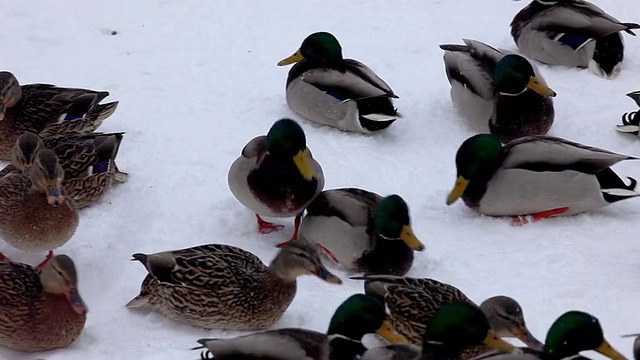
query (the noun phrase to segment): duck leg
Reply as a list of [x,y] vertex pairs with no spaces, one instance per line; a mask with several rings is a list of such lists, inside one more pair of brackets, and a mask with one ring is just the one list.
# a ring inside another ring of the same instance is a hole
[[530,222],[535,222],[547,218],[559,215],[567,211],[569,207],[563,207],[544,211],[529,215],[512,216],[512,225],[517,226],[521,226],[526,224]]
[[268,222],[264,220],[257,214],[256,215],[256,216],[258,224],[258,231],[262,234],[266,234],[270,233],[274,231],[278,231],[283,228],[284,228],[284,225],[281,225]]
[[45,259],[39,264],[35,267],[40,268],[41,268],[46,265],[51,258],[53,258],[53,252],[54,251],[50,250],[47,255]]
[[298,232],[301,221],[302,216],[302,212],[301,214],[296,215],[294,222],[294,232],[292,236],[289,240],[282,242],[278,244],[277,245],[278,248],[281,248],[287,245],[288,243],[297,239]]
[[335,257],[330,250],[329,250],[324,246],[322,244],[316,243],[315,245],[333,261],[337,264],[340,264],[339,260]]

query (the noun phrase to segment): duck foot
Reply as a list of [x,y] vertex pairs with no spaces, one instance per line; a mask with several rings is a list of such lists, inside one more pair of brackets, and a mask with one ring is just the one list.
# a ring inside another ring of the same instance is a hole
[[294,232],[292,236],[289,240],[282,242],[278,244],[277,245],[278,248],[281,248],[287,245],[288,243],[297,239],[298,232],[301,221],[302,214],[298,214],[295,218],[294,225]]
[[256,217],[258,224],[258,231],[262,234],[267,234],[272,232],[281,230],[285,226],[268,222],[264,220],[257,214],[256,213]]
[[569,207],[563,207],[544,211],[529,215],[512,216],[512,226],[521,226],[526,224],[530,222],[535,222],[547,218],[559,215],[567,211]]
[[45,266],[52,257],[53,259],[53,252],[54,251],[50,250],[47,255],[46,257],[41,263],[36,266],[37,268],[41,268]]
[[333,261],[337,264],[340,265],[340,263],[338,259],[332,254],[333,253],[321,244],[317,243],[315,245],[323,252]]

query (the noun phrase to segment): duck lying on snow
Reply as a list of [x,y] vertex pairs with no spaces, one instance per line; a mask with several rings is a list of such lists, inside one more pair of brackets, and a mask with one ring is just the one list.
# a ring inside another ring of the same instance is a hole
[[630,34],[635,35],[631,30],[640,28],[640,24],[632,23],[622,23],[591,3],[583,0],[534,0],[527,6],[517,13],[511,23],[511,32],[520,52],[524,55],[550,65],[559,65],[575,67],[588,68],[597,75],[606,78],[613,78],[619,73],[624,54],[624,46],[621,32],[624,31]]
[[637,181],[630,177],[631,182],[628,186],[610,167],[619,162],[636,158],[550,136],[534,136],[517,139],[503,146],[496,136],[488,134],[478,134],[464,141],[458,150],[456,156],[457,179],[454,188],[449,194],[446,201],[449,206],[461,197],[466,205],[480,213],[492,216],[516,216],[515,221],[522,221],[521,215],[531,215],[533,221],[550,216],[567,216],[594,210],[622,200],[638,196],[640,193],[634,191]]
[[286,100],[291,109],[303,117],[311,121],[343,130],[370,134],[386,129],[399,117],[390,98],[398,98],[390,87],[368,67],[359,61],[343,58],[340,44],[332,34],[325,32],[317,32],[308,36],[297,51],[289,57],[280,61],[278,67],[296,62],[289,72],[286,84]]
[[[636,111],[624,113],[622,119],[623,124],[617,126],[617,131],[627,133],[632,133],[636,135],[640,135],[640,116],[637,116],[640,110],[636,110]],[[626,95],[633,99],[638,105],[640,108],[640,91],[634,91],[627,94]]]

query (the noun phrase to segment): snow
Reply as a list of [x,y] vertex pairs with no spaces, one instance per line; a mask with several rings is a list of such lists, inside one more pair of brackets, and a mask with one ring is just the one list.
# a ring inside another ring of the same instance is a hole
[[[455,180],[454,156],[459,144],[474,133],[451,103],[439,43],[461,43],[462,38],[476,39],[497,47],[516,50],[508,26],[514,14],[527,3],[503,0],[411,1],[339,0],[271,1],[219,0],[210,2],[154,0],[66,1],[59,3],[40,0],[25,2],[11,0],[3,3],[2,67],[13,72],[21,83],[43,82],[111,91],[106,101],[120,100],[119,109],[99,130],[126,132],[117,164],[131,175],[127,183],[112,189],[99,204],[82,211],[79,229],[71,241],[55,252],[71,255],[79,271],[81,293],[90,310],[84,333],[68,348],[35,355],[0,349],[1,359],[168,359],[197,359],[200,353],[189,350],[198,338],[237,335],[228,331],[207,331],[169,321],[158,314],[128,310],[123,306],[136,295],[146,272],[141,264],[130,261],[131,254],[182,248],[207,243],[228,243],[250,250],[268,263],[277,251],[275,244],[292,235],[293,219],[275,219],[287,229],[267,235],[257,234],[254,215],[234,199],[227,185],[227,170],[248,140],[267,131],[273,122],[285,116],[299,120],[307,135],[309,148],[324,170],[327,189],[354,185],[383,195],[398,193],[410,206],[414,231],[428,249],[417,255],[410,277],[431,277],[457,286],[476,302],[497,294],[511,295],[522,304],[530,331],[543,340],[550,324],[563,312],[573,309],[590,312],[599,319],[611,344],[630,358],[633,340],[619,335],[640,331],[640,285],[639,199],[628,200],[589,214],[543,221],[515,228],[506,220],[479,216],[459,202],[448,208],[444,201]],[[329,30],[341,41],[344,55],[364,62],[388,82],[400,98],[395,102],[403,116],[385,132],[369,137],[315,125],[298,117],[285,104],[284,85],[289,67],[276,67],[277,61],[293,53],[309,33]],[[587,71],[539,65],[549,85],[559,94],[555,99],[556,121],[549,134],[639,157],[640,143],[636,137],[614,131],[623,113],[637,108],[624,94],[640,87],[640,39],[625,35],[625,61],[619,78],[604,81]],[[324,283],[312,276],[300,278],[298,295],[276,327],[304,327],[325,332],[334,309],[350,294],[362,291],[362,284],[333,269],[346,281],[340,286]],[[596,3],[622,21],[639,22],[640,2],[624,0],[609,0]],[[12,258],[36,264],[44,254],[21,254],[0,241],[0,249]],[[630,161],[614,166],[620,175],[640,178],[640,163]]]

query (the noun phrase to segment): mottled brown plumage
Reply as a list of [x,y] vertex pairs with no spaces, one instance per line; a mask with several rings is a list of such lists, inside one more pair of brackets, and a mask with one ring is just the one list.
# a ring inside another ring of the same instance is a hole
[[22,351],[43,351],[67,346],[76,340],[84,328],[87,309],[80,296],[77,289],[77,276],[75,267],[72,260],[67,255],[57,255],[49,261],[42,270],[25,264],[4,261],[0,262],[0,345]]
[[0,159],[11,160],[12,151],[18,137],[27,130],[44,137],[68,133],[89,133],[95,131],[102,123],[106,119],[115,112],[118,102],[99,104],[102,100],[108,96],[110,92],[75,88],[63,88],[48,84],[35,84],[21,85],[12,73],[4,71],[0,73],[0,126]]
[[28,169],[34,161],[36,152],[43,148],[52,149],[56,154],[65,175],[62,184],[69,197],[74,200],[76,208],[84,208],[97,202],[107,190],[116,182],[127,182],[128,174],[120,171],[115,162],[119,147],[124,133],[64,134],[45,138],[44,141],[36,134],[29,132],[25,132],[18,138],[12,157],[12,162],[0,171],[0,178],[9,173]]
[[65,194],[61,187],[61,183],[64,177],[64,172],[58,163],[58,159],[53,151],[46,149],[39,151],[32,166],[23,173],[15,172],[0,179],[0,235],[6,242],[19,249],[29,251],[41,251],[54,249],[66,243],[74,234],[79,222],[77,211],[73,203]]
[[[365,293],[376,297],[385,303],[392,326],[412,344],[421,346],[428,321],[445,302],[462,301],[475,305],[462,291],[451,285],[427,278],[414,278],[386,275],[370,275],[359,277],[352,277],[352,279],[364,279]],[[516,337],[534,348],[540,348],[542,344],[528,332],[520,305],[513,299],[505,296],[494,296],[484,301],[480,306],[495,333],[501,337]],[[464,359],[469,359],[492,350],[488,345],[477,345],[465,348],[462,352]]]
[[268,267],[256,256],[244,250],[230,245],[214,244],[152,254],[133,254],[134,259],[143,263],[149,272],[142,284],[140,294],[128,303],[126,307],[133,308],[148,304],[170,319],[209,329],[216,328],[242,330],[257,330],[270,326],[278,320],[286,310],[296,294],[296,277],[311,273],[328,282],[340,284],[340,279],[330,273],[322,264],[314,246],[303,240],[293,242],[282,249]]

